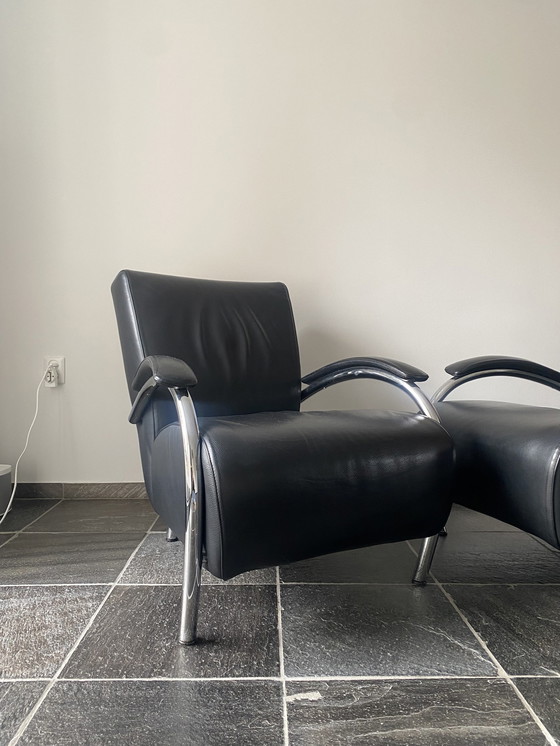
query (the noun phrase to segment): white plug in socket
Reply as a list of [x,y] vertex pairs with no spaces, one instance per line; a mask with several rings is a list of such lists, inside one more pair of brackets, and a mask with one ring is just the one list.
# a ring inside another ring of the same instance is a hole
[[[44,358],[44,369],[47,370],[45,377],[45,387],[56,387],[59,385],[64,384],[65,380],[65,357],[61,356],[49,356]],[[51,365],[56,366],[57,367],[48,369]]]

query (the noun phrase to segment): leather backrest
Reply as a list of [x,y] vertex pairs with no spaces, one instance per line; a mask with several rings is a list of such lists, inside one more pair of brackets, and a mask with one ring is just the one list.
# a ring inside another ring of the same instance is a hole
[[[180,358],[189,364],[199,381],[191,391],[197,414],[203,416],[245,414],[263,411],[298,410],[300,404],[301,376],[298,347],[292,310],[287,288],[280,283],[233,282],[186,278],[126,270],[117,275],[112,287],[126,374],[131,400],[135,397],[131,384],[139,364],[146,356],[160,354]],[[151,442],[163,426],[177,419],[169,396],[164,393],[156,399],[152,414],[145,418],[139,430],[145,477]]]

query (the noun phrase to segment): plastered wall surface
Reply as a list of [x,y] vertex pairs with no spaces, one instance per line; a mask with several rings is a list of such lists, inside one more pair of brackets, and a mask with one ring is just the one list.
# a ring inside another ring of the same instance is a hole
[[[66,355],[68,381],[61,389],[41,391],[41,412],[20,474],[23,481],[139,481],[141,477],[134,428],[127,423],[128,403],[109,289],[117,270],[127,268],[221,279],[284,280],[290,288],[299,332],[304,372],[341,356],[376,355],[406,359],[431,373],[426,389],[430,393],[445,379],[444,364],[467,356],[492,353],[520,355],[560,369],[558,336],[560,253],[560,4],[554,0],[192,0],[4,0],[0,5],[0,382],[0,463],[15,463],[31,418],[44,354]],[[404,404],[376,384],[361,382],[322,394],[313,406],[365,407],[371,403]],[[487,381],[471,388],[474,397],[510,397],[546,405],[560,402],[560,395],[519,383]]]

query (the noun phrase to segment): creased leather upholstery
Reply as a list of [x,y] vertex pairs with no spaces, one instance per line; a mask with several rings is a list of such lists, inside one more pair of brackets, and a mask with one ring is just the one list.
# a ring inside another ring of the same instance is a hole
[[560,454],[560,410],[502,402],[470,401],[444,402],[436,405],[444,426],[455,441],[457,455],[454,500],[470,508],[485,513],[535,535],[560,549],[560,488],[558,475]]
[[[131,402],[136,396],[132,386],[138,367],[147,355],[164,355],[185,360],[199,381],[191,392],[198,416],[243,414],[257,411],[297,410],[300,405],[300,362],[291,304],[286,287],[281,283],[229,282],[177,277],[123,269],[116,277],[112,289]],[[143,467],[147,490],[151,494],[152,445],[157,433],[166,425],[176,420],[175,407],[165,390],[155,394],[138,430]]]
[[[433,535],[443,527],[450,510],[448,490],[454,462],[450,438],[435,422],[421,415],[371,411],[268,412],[237,417],[201,418],[202,458],[206,513],[205,543],[208,568],[215,576],[226,579],[245,571],[318,555],[381,543]],[[183,477],[171,468],[181,452],[180,428],[170,425],[160,433],[154,446],[154,498],[157,510],[180,537],[184,534],[184,512],[179,516],[170,496],[182,493]]]

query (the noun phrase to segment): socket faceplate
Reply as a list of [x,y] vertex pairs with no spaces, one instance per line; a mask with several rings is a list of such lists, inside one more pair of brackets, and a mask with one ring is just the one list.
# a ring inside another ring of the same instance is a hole
[[44,369],[45,371],[51,362],[58,364],[57,372],[57,376],[56,380],[48,381],[45,377],[45,387],[55,387],[65,383],[66,374],[65,369],[65,356],[46,356],[44,359]]

